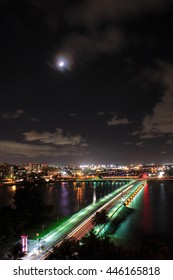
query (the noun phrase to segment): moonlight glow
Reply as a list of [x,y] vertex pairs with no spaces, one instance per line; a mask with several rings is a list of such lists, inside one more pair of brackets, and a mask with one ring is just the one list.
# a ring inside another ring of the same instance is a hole
[[64,61],[59,61],[58,65],[61,69],[62,66],[63,68],[65,64]]
[[69,59],[65,56],[57,56],[56,58],[55,65],[58,70],[63,71],[70,70],[70,68],[71,64]]

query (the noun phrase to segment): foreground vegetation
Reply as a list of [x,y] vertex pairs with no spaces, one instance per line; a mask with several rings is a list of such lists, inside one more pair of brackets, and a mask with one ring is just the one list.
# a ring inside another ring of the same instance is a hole
[[6,259],[12,253],[7,253],[12,251],[13,256],[13,246],[16,250],[16,248],[22,246],[15,243],[19,240],[22,233],[25,233],[28,228],[34,228],[38,224],[46,221],[54,208],[50,205],[46,205],[43,200],[43,188],[40,186],[34,186],[36,185],[28,187],[22,187],[17,189],[12,199],[13,202],[11,206],[5,207],[0,209],[0,259]]
[[76,239],[64,240],[60,247],[53,248],[53,253],[51,253],[47,259],[50,260],[88,260],[86,259],[95,260],[139,260],[164,260],[173,259],[173,255],[171,251],[165,244],[160,242],[156,240],[150,240],[142,242],[141,244],[130,248],[126,248],[119,246],[115,245],[108,236],[103,237],[99,237],[95,234],[93,230],[89,232],[89,234],[84,237],[79,241],[75,240]]

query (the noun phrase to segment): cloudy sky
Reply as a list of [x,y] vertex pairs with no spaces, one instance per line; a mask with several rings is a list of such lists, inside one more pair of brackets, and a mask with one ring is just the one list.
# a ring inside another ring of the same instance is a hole
[[154,162],[158,163],[173,162],[173,54],[172,20],[173,5],[171,0],[93,0],[0,0],[0,65],[1,69],[0,82],[0,162],[18,163],[39,162],[62,164],[85,164],[89,163],[112,164],[147,163]]

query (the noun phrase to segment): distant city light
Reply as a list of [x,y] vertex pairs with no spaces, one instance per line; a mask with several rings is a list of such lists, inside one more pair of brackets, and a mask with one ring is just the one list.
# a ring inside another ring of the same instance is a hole
[[15,192],[16,190],[16,185],[13,185],[12,187],[12,191]]
[[160,171],[158,177],[161,178],[163,177],[164,173],[162,170],[161,173]]

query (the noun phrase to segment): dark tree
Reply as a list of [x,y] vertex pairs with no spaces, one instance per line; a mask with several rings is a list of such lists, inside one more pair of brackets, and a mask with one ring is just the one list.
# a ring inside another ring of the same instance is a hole
[[92,229],[88,234],[79,241],[73,240],[75,239],[66,240],[57,248],[53,248],[53,253],[51,253],[47,259],[52,260],[61,259],[65,259],[65,260],[69,259],[88,260],[86,259],[95,260],[168,260],[172,260],[173,256],[171,250],[164,244],[156,240],[150,240],[146,242],[143,242],[134,247],[133,246],[129,248],[115,245],[108,236],[104,237],[98,237]]
[[37,221],[47,212],[52,209],[51,207],[46,205],[43,200],[43,189],[39,186],[31,186],[23,188],[17,189],[15,194],[13,198],[13,207],[19,214],[23,216],[26,222],[26,223],[31,220],[34,221],[32,222]]
[[104,210],[96,212],[95,216],[93,217],[92,222],[95,226],[98,225],[106,224],[108,221],[108,215],[106,211],[107,210]]
[[75,259],[84,260],[89,259],[93,260],[104,259],[122,259],[123,253],[123,252],[120,247],[115,247],[113,243],[111,241],[109,237],[107,237],[101,238],[96,235],[92,229],[88,234],[79,241],[73,240],[75,239],[66,240],[57,248],[53,248],[53,253],[51,253],[47,259],[51,260],[54,259]]
[[47,259],[50,260],[58,260],[62,259],[67,260],[78,259],[79,243],[79,242],[72,238],[70,239],[64,240],[59,247],[53,247],[53,252],[49,255]]

